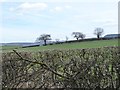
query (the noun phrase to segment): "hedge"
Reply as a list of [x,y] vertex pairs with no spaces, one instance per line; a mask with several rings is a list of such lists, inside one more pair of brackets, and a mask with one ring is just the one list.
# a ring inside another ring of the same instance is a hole
[[87,49],[61,50],[52,50],[36,52],[17,52],[15,49],[14,52],[2,53],[2,65],[3,73],[2,88],[8,89],[11,88],[73,88],[100,89],[120,89],[120,54],[119,47],[104,47],[102,48]]

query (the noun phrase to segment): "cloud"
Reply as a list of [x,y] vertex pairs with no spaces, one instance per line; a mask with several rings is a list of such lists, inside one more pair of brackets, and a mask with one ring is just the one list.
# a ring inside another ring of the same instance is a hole
[[25,3],[21,4],[19,7],[18,5],[18,9],[28,10],[32,9],[43,10],[46,8],[47,8],[47,4],[45,3]]
[[[46,2],[118,2],[120,0],[44,0],[45,3]],[[0,0],[0,2],[22,2],[26,1],[31,2],[42,2],[43,0]]]
[[98,19],[93,21],[96,23],[102,23],[104,27],[105,26],[117,26],[118,24],[116,20],[112,19]]
[[71,9],[72,7],[73,6],[66,5],[65,8],[67,9]]
[[[0,42],[29,42],[33,41],[34,42],[37,37],[38,35],[39,37],[39,32],[37,31],[24,29],[20,29],[8,28],[3,28],[2,33],[2,40]],[[20,34],[17,34],[18,33]],[[31,36],[32,36],[32,37],[31,38]],[[9,37],[9,38],[8,39],[8,37]]]
[[17,12],[21,14],[31,12],[35,12],[36,10],[36,12],[45,10],[48,6],[46,3],[31,3],[25,2],[27,3],[23,3],[18,6],[14,8],[12,7],[8,9],[12,12]]
[[70,9],[72,6],[67,5],[62,7],[61,6],[57,6],[50,10],[52,12],[61,12],[67,9]]
[[15,9],[16,8],[11,7],[10,6],[9,11],[13,12]]
[[109,27],[107,26],[111,27],[109,26],[113,27],[113,26],[117,27],[118,25],[118,23],[116,22],[108,22],[110,23],[106,23],[102,26],[106,26]]
[[0,2],[6,2],[8,0],[0,0]]
[[50,10],[50,12],[62,12],[63,11],[63,7],[60,7],[58,6]]
[[115,22],[115,20],[111,19],[104,19],[100,18],[102,19],[97,19],[92,22],[104,23],[108,23]]

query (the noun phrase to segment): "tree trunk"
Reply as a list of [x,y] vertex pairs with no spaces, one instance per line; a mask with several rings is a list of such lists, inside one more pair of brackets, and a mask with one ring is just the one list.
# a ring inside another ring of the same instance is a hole
[[46,45],[46,40],[44,40],[44,44],[46,47],[47,43]]
[[98,40],[100,37],[98,34],[97,36]]
[[78,40],[80,38],[75,38]]

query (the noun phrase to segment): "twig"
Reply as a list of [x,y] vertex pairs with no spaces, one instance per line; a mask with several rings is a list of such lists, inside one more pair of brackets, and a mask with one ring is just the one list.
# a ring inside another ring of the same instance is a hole
[[15,50],[13,50],[21,59],[31,63],[38,64],[47,68],[44,69],[48,68],[46,69],[57,75],[63,78],[68,79],[69,79],[69,78],[58,73],[51,68],[46,64],[42,62],[38,62],[29,60],[24,58]]

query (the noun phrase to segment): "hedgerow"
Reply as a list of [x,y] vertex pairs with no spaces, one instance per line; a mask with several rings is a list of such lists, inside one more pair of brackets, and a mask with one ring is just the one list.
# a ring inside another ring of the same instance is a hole
[[7,88],[5,89],[12,88],[84,88],[91,89],[91,88],[95,89],[112,88],[120,89],[120,56],[119,47],[105,47],[101,48],[88,49],[60,50],[52,50],[36,52],[18,52],[14,49],[13,52],[2,53],[2,66],[3,74],[2,79],[3,77],[2,84],[2,88]]

